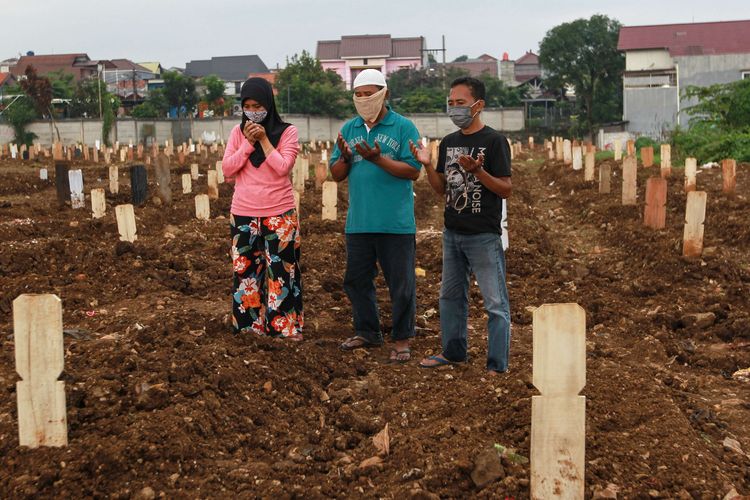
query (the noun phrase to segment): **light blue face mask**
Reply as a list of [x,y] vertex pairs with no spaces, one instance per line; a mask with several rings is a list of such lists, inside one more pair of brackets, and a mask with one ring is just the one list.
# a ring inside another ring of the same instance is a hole
[[267,111],[250,111],[244,110],[244,113],[247,119],[255,123],[261,123],[265,119],[267,115]]
[[452,106],[448,108],[447,113],[449,117],[455,125],[461,129],[469,127],[473,121],[474,118],[478,112],[473,114],[471,112],[471,107],[480,101],[476,101],[469,106]]

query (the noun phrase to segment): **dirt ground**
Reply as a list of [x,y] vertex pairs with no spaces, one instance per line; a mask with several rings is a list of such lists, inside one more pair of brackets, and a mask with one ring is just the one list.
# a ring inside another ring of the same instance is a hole
[[[612,484],[620,498],[722,499],[731,489],[750,496],[750,458],[722,445],[729,436],[750,453],[750,383],[731,379],[732,373],[750,364],[750,164],[738,165],[738,196],[721,194],[721,169],[700,170],[697,186],[709,193],[703,258],[690,261],[680,257],[685,204],[680,168],[669,182],[666,230],[654,231],[642,225],[645,180],[659,170],[639,168],[639,206],[623,207],[620,202],[621,173],[615,164],[611,194],[600,195],[596,186],[560,163],[542,161],[540,152],[514,160],[507,269],[513,323],[510,373],[490,380],[485,374],[486,322],[477,286],[470,294],[470,364],[431,371],[418,368],[416,359],[439,352],[438,296],[441,266],[442,202],[422,179],[415,184],[418,235],[417,262],[427,275],[418,279],[418,327],[414,361],[404,366],[387,364],[388,347],[344,354],[337,346],[351,331],[351,308],[342,288],[345,253],[342,221],[320,221],[321,194],[310,180],[302,200],[303,262],[307,339],[300,344],[229,333],[231,273],[228,228],[231,185],[221,185],[221,199],[212,203],[210,222],[194,220],[193,195],[182,195],[178,175],[188,169],[174,168],[172,207],[160,206],[152,199],[136,211],[139,240],[133,245],[119,243],[113,207],[130,199],[126,168],[122,168],[120,195],[108,195],[107,217],[94,221],[87,209],[57,208],[52,165],[49,182],[38,180],[39,162],[0,161],[0,446],[0,498],[355,498],[529,498],[529,467],[504,459],[500,479],[479,490],[470,478],[477,456],[497,443],[529,456],[531,395],[531,311],[543,303],[577,302],[587,311],[587,384],[586,497]],[[21,293],[56,293],[64,302],[65,370],[69,447],[28,450],[18,446],[11,302]],[[391,434],[391,454],[367,468],[361,462],[378,454],[371,438],[388,423]],[[83,166],[86,189],[107,186],[106,166]],[[390,309],[383,280],[378,278],[384,328],[388,332]],[[347,199],[345,185],[339,191],[339,212],[343,219]],[[194,192],[206,192],[204,175],[193,185]]]

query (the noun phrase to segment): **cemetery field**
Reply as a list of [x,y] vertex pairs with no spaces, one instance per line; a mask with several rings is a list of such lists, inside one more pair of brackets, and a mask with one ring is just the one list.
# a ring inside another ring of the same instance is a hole
[[[621,162],[603,160],[612,167],[612,192],[599,195],[598,183],[584,182],[583,172],[542,157],[542,150],[517,155],[513,167],[514,192],[508,210],[510,245],[506,258],[513,325],[510,373],[491,378],[485,373],[486,330],[480,292],[473,284],[470,295],[470,364],[428,371],[416,365],[421,356],[440,353],[438,305],[441,267],[442,199],[434,194],[424,178],[415,183],[417,226],[418,306],[413,361],[405,365],[388,364],[389,347],[345,353],[337,345],[351,334],[351,307],[343,291],[346,184],[338,186],[338,221],[321,221],[321,193],[311,178],[301,199],[302,261],[306,322],[304,343],[230,334],[231,267],[228,219],[232,185],[221,184],[208,221],[196,220],[194,195],[207,192],[205,164],[190,194],[182,194],[180,175],[190,168],[172,166],[172,206],[154,201],[154,167],[148,166],[149,196],[144,206],[136,208],[137,241],[120,242],[113,206],[131,202],[127,168],[120,167],[120,193],[109,193],[107,166],[75,161],[83,169],[86,209],[58,208],[51,161],[45,159],[50,181],[39,181],[40,162],[2,160],[0,164],[0,498],[152,498],[163,495],[170,498],[461,498],[529,498],[530,464],[514,455],[503,458],[495,480],[478,488],[484,452],[499,443],[529,458],[532,386],[532,311],[544,303],[576,302],[586,310],[587,383],[581,394],[586,396],[586,497],[619,490],[618,498],[723,498],[731,490],[750,496],[750,381],[731,376],[750,363],[750,164],[737,165],[737,195],[722,194],[722,169],[698,170],[697,189],[708,192],[703,255],[692,260],[681,257],[686,200],[682,169],[675,168],[669,180],[665,228],[657,231],[643,225],[646,179],[659,175],[659,167],[638,168],[637,205],[621,205]],[[11,302],[22,293],[56,293],[63,306],[68,447],[31,449],[19,447]],[[107,188],[107,213],[92,220],[89,189]],[[388,424],[390,452],[379,457],[372,438]],[[381,276],[378,291],[386,333],[390,328],[390,308]]]

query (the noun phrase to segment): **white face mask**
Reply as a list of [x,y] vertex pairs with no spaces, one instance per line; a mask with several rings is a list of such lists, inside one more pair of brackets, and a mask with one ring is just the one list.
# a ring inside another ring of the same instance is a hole
[[370,96],[362,97],[353,96],[353,99],[357,113],[367,122],[374,122],[378,117],[382,109],[385,99],[387,91],[385,87]]

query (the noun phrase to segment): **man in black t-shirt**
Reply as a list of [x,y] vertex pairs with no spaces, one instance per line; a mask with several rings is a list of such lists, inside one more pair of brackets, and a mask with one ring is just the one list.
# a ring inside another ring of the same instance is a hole
[[442,353],[436,356],[429,356],[420,362],[420,367],[431,368],[467,360],[467,329],[470,275],[473,271],[483,296],[485,309],[488,315],[488,347],[487,370],[492,375],[507,371],[510,340],[510,310],[505,278],[505,259],[501,239],[501,221],[504,199],[509,197],[512,192],[510,150],[506,137],[481,122],[481,112],[485,104],[485,86],[479,79],[464,76],[452,82],[448,105],[448,114],[459,130],[446,136],[440,143],[437,168],[431,168],[429,151],[411,143],[413,155],[425,166],[429,183],[438,194],[445,196],[445,227],[443,235],[443,263],[440,306]]

